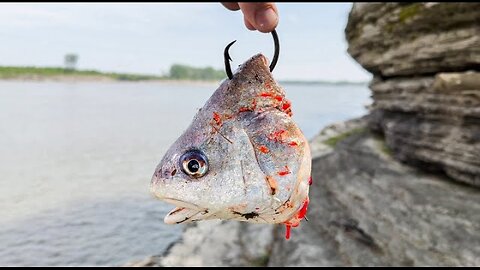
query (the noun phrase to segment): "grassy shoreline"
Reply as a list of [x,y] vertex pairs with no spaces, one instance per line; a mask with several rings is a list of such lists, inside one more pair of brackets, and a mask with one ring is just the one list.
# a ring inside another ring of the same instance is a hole
[[[101,72],[94,70],[65,70],[64,68],[56,67],[40,67],[28,66],[24,67],[4,66],[0,66],[0,80],[17,81],[103,81],[145,82],[176,83],[210,84],[217,83],[224,79],[213,80],[203,79],[183,79],[172,78],[168,76],[160,76],[140,74],[118,73]],[[313,81],[291,80],[279,80],[279,84],[294,84],[317,85],[367,85],[367,82],[332,81]]]
[[77,78],[83,77],[97,79],[102,78],[116,80],[134,81],[155,80],[167,80],[168,78],[161,76],[120,73],[106,73],[93,70],[67,70],[63,68],[55,67],[36,67],[30,66],[24,67],[0,66],[0,79],[32,79],[68,77]]

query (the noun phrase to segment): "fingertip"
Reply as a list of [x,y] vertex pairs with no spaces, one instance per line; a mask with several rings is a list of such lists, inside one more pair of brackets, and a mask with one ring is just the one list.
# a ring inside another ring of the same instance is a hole
[[255,21],[256,29],[260,31],[261,32],[266,33],[270,32],[274,30],[278,24],[278,15],[274,9],[270,7],[266,9],[257,10],[255,14]]
[[254,25],[250,23],[247,19],[247,18],[244,17],[244,21],[245,25],[247,28],[248,29],[252,31],[257,30],[254,26]]

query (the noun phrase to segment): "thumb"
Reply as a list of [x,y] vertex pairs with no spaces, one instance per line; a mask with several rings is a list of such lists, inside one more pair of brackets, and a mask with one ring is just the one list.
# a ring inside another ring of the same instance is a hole
[[274,30],[278,24],[278,11],[275,4],[271,2],[263,3],[244,3],[240,2],[238,4],[244,15],[245,23],[250,23],[250,25],[261,32],[267,33]]

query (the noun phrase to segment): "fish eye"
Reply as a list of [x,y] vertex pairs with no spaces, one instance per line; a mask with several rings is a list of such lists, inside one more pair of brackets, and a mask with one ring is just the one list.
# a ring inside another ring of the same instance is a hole
[[208,170],[208,161],[205,155],[201,151],[197,150],[190,150],[183,154],[180,158],[180,166],[184,173],[192,177],[197,178],[204,176]]

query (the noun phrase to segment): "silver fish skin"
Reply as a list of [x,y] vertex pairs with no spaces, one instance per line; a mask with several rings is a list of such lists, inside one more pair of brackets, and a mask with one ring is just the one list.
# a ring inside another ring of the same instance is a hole
[[[285,223],[289,232],[289,226],[296,227],[304,216],[307,208],[311,169],[311,156],[308,141],[292,119],[290,102],[286,99],[284,90],[274,80],[268,66],[268,60],[261,54],[257,54],[240,66],[231,80],[225,79],[206,103],[198,112],[190,125],[168,150],[157,167],[151,181],[151,192],[159,199],[177,206],[164,219],[165,223],[176,224],[208,219],[230,219],[258,223]],[[196,170],[202,172],[194,177],[189,173]],[[190,171],[188,163],[193,166]],[[204,160],[206,165],[202,166]]]

